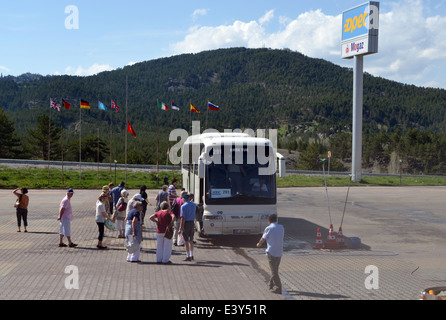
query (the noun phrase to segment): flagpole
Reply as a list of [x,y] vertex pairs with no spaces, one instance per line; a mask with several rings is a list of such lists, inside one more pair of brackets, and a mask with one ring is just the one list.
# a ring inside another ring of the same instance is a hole
[[[110,161],[109,159],[110,165],[110,171],[109,173],[110,177],[110,181],[112,178],[112,156],[113,158],[112,151],[112,142],[113,140],[112,136],[113,119],[112,115],[113,113],[113,108],[110,113],[110,155]],[[111,100],[111,106],[112,104],[112,98]]]
[[174,111],[172,107],[173,103],[172,99],[171,102],[171,111],[170,109],[171,113],[171,119],[170,123],[172,126],[173,120],[173,111]]
[[[127,183],[127,157],[128,139],[128,130],[126,130],[125,135],[125,183]],[[128,126],[128,75],[126,75],[126,126]]]
[[63,134],[64,129],[63,126],[63,122],[62,120],[61,137],[61,149],[62,165],[62,185],[64,185],[64,151]]
[[[159,186],[159,118],[158,111],[156,111],[156,115],[157,139],[157,183]],[[159,101],[157,98],[157,108],[159,108]]]
[[191,135],[192,125],[191,115],[192,113],[191,106],[192,104],[190,100],[189,111],[189,121],[190,127],[188,128],[190,128],[189,132],[189,136]]
[[50,108],[49,115],[48,132],[48,153],[47,157],[48,163],[47,162],[48,168],[48,187],[50,183],[50,156],[51,138],[51,108],[52,110],[51,101],[51,97],[50,99]]
[[82,157],[81,156],[82,152],[81,148],[82,130],[82,110],[81,101],[80,104],[80,115],[79,132],[79,183],[81,187],[81,178],[82,174],[81,161]]
[[[64,185],[64,153],[63,146],[64,148],[63,141],[63,127],[64,125],[63,116],[59,117],[61,118],[61,157],[62,175],[62,185]],[[61,111],[62,109],[63,111],[62,106],[65,107],[64,102],[63,104],[63,99],[62,97]]]
[[[98,112],[97,121],[97,140],[98,144],[97,153],[97,183],[99,187],[99,118],[100,114]],[[99,108],[99,97],[98,99],[98,110]]]
[[209,102],[208,105],[206,115],[205,130],[207,129],[208,125],[208,121],[209,107]]
[[99,126],[98,124],[97,131],[97,140],[98,144],[97,153],[97,182],[99,188],[99,162],[100,146],[100,140],[99,142],[100,137]]
[[[169,162],[169,157],[171,145],[170,147],[168,143],[168,147],[166,159],[166,166],[168,166]],[[173,110],[174,112],[173,105],[174,103],[172,99],[171,100],[171,120],[170,122],[172,125],[173,121]],[[172,178],[173,180],[173,177]]]

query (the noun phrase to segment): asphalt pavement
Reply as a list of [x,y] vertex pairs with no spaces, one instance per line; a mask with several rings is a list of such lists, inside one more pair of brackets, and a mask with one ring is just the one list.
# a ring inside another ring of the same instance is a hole
[[[109,250],[96,249],[98,231],[95,222],[95,202],[101,190],[76,190],[72,202],[74,217],[72,224],[72,237],[78,248],[58,248],[58,225],[57,216],[59,204],[66,190],[30,190],[29,233],[17,232],[12,190],[0,190],[0,300],[105,300],[252,301],[331,300],[419,300],[421,290],[429,287],[446,285],[446,214],[443,209],[446,187],[414,187],[406,188],[360,187],[352,188],[346,207],[343,226],[347,248],[342,250],[313,250],[317,228],[321,228],[325,243],[331,218],[337,232],[343,211],[347,188],[329,188],[330,210],[329,216],[325,188],[286,188],[278,190],[280,222],[286,227],[285,252],[279,269],[284,291],[280,294],[270,293],[267,289],[269,267],[263,249],[254,247],[260,236],[235,237],[197,238],[194,261],[185,263],[184,247],[174,247],[170,265],[156,265],[156,226],[146,219],[141,263],[127,263],[123,239],[119,239],[116,232],[106,231],[105,243]],[[361,238],[361,247],[357,249],[350,248],[352,237]],[[149,191],[149,199],[153,203],[157,191]]]

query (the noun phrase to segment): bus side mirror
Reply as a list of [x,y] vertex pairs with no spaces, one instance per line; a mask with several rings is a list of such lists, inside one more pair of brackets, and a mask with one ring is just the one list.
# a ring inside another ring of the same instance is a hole
[[279,169],[279,177],[281,178],[285,178],[286,176],[286,159],[281,154],[277,154]]
[[205,165],[204,160],[201,156],[199,159],[198,168],[198,175],[200,179],[204,179],[205,175]]

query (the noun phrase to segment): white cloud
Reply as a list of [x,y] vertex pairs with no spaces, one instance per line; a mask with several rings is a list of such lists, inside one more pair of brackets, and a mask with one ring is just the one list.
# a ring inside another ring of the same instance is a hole
[[437,81],[434,80],[430,81],[422,85],[422,87],[437,88],[441,88],[441,84]]
[[209,9],[197,9],[193,12],[192,17],[195,22],[196,20],[199,16],[204,16],[208,14],[209,13]]
[[172,48],[175,53],[196,53],[206,50],[231,47],[237,46],[256,47],[262,46],[262,42],[265,38],[264,29],[255,20],[247,23],[240,21],[236,21],[231,25],[227,26],[223,25],[215,27],[199,27],[195,26],[190,29],[188,34],[183,41],[172,45]]
[[0,64],[0,70],[8,72],[10,72],[10,69],[4,66],[1,66]]
[[274,18],[274,10],[271,10],[267,12],[264,16],[259,19],[259,23],[262,25],[270,21]]
[[[312,57],[325,59],[344,66],[352,66],[351,60],[342,60],[340,56],[341,26],[342,14],[336,16],[328,15],[320,10],[310,11],[301,14],[296,18],[281,16],[277,18],[279,25],[279,30],[267,31],[263,25],[275,19],[273,9],[267,12],[256,21],[236,21],[230,25],[208,26],[195,26],[189,29],[188,33],[182,41],[172,44],[171,48],[175,54],[186,53],[195,53],[207,50],[241,46],[249,48],[269,47],[275,49],[288,48]],[[446,28],[446,17],[438,15],[436,12],[430,13],[421,0],[413,0],[405,1],[399,0],[399,2],[391,2],[381,5],[379,39],[379,53],[366,57],[365,70],[371,74],[402,82],[420,84],[433,83],[430,74],[441,63],[446,59],[446,38],[443,33]],[[446,80],[443,80],[442,87],[446,88]]]
[[87,68],[81,67],[83,66],[78,66],[76,69],[70,66],[66,68],[64,73],[69,75],[82,76],[91,76],[106,71],[110,71],[114,70],[114,68],[107,64],[103,64],[101,65],[96,63],[91,66]]
[[[191,28],[183,41],[173,44],[171,49],[176,53],[195,53],[206,50],[231,47],[242,46],[250,48],[267,47],[274,48],[289,48],[311,56],[324,57],[330,56],[333,52],[340,40],[340,15],[335,17],[325,15],[320,10],[304,13],[294,20],[288,19],[282,16],[279,18],[284,29],[276,32],[270,33],[265,31],[264,24],[274,19],[274,10],[270,10],[257,21],[253,21],[245,22],[237,20],[231,25],[222,25],[213,27],[205,26],[195,26]],[[340,53],[340,49],[336,48],[336,52]]]
[[[430,77],[430,74],[435,65],[443,61],[446,57],[446,39],[443,32],[446,28],[446,17],[435,16],[429,17],[424,16],[426,11],[422,1],[413,1],[394,3],[390,12],[380,14],[380,26],[379,53],[370,59],[369,67],[365,69],[371,73],[398,81],[404,82],[415,83],[422,85],[426,83],[434,83]],[[443,83],[443,87],[446,87],[446,83]]]
[[327,59],[335,52],[340,56],[340,42],[341,38],[340,33],[341,15],[335,16],[326,15],[320,10],[315,11],[310,11],[300,15],[295,19],[288,22],[283,30],[270,34],[267,39],[266,46],[273,48],[288,48],[312,57],[323,58]]

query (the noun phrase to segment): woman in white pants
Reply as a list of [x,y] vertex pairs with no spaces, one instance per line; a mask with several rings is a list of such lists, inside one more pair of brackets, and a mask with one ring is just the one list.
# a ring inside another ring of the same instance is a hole
[[119,233],[117,238],[125,238],[125,232],[126,216],[128,200],[129,193],[125,189],[121,191],[121,196],[118,201],[116,205],[115,216],[117,223],[116,222],[116,227]]
[[141,213],[143,206],[141,202],[136,202],[133,209],[127,214],[125,234],[127,243],[133,241],[137,241],[139,245],[137,251],[133,253],[128,252],[127,261],[130,262],[140,262],[139,258],[140,252],[140,245],[142,241],[141,222]]
[[170,258],[172,251],[172,239],[165,238],[165,233],[168,226],[172,227],[173,223],[175,220],[175,216],[169,209],[169,203],[165,201],[160,204],[161,210],[149,217],[149,219],[157,224],[157,249],[156,251],[157,263],[167,264],[171,264]]

